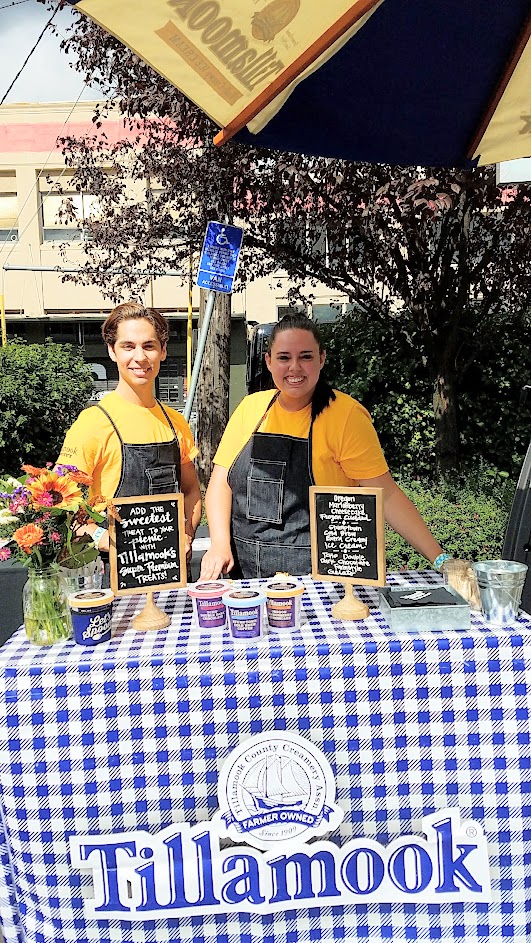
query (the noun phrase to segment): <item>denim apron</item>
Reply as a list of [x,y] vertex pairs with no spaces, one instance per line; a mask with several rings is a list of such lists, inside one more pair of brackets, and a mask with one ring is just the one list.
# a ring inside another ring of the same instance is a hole
[[286,572],[292,575],[304,575],[311,571],[309,496],[309,487],[314,484],[312,468],[312,421],[308,438],[304,439],[282,434],[258,432],[267,413],[280,394],[276,393],[247,443],[239,453],[229,470],[227,480],[232,492],[232,514],[231,527],[232,547],[235,563],[231,576],[238,578],[258,578],[271,576],[278,572]]
[[173,433],[173,440],[161,443],[136,444],[124,443],[117,426],[104,408],[98,404],[99,408],[111,423],[120,441],[122,462],[121,477],[114,498],[179,492],[180,488],[181,470],[181,457],[179,441],[173,425],[162,404],[157,401]]

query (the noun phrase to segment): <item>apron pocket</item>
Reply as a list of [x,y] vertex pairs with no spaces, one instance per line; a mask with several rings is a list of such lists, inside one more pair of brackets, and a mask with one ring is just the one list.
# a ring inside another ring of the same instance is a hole
[[285,473],[286,475],[286,462],[260,460],[252,458],[247,479],[247,519],[276,524],[282,524],[282,516]]
[[179,491],[179,486],[176,480],[176,470],[175,465],[168,465],[157,467],[144,469],[149,482],[149,486],[148,495],[175,493]]

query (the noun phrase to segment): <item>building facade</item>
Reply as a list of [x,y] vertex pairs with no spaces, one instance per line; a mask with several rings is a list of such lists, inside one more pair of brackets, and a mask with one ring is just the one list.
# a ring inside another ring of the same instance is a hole
[[[91,213],[94,198],[89,194],[68,191],[69,170],[64,164],[57,138],[68,135],[79,137],[93,132],[94,102],[62,103],[3,105],[0,112],[0,292],[3,296],[8,339],[17,336],[32,342],[42,342],[46,339],[80,345],[91,366],[98,398],[117,383],[116,366],[108,359],[101,337],[101,325],[112,306],[96,286],[75,284],[64,269],[74,270],[84,264],[82,220]],[[231,376],[231,411],[244,394],[247,336],[251,325],[275,321],[290,309],[287,297],[291,282],[280,270],[272,277],[258,279],[232,297]],[[188,281],[176,276],[154,276],[141,301],[162,311],[169,319],[171,331],[167,358],[161,371],[158,392],[163,401],[179,407],[185,403],[187,379],[187,331],[190,291]],[[328,289],[314,290],[313,316],[319,320],[331,320],[344,305],[344,299],[331,297]],[[58,182],[75,207],[78,221],[77,228],[61,220],[59,210],[64,197],[53,191]],[[106,135],[110,143],[126,137],[122,121],[118,115],[115,120],[106,120]],[[199,289],[192,284],[191,296],[194,342],[197,337],[197,320],[199,308]],[[67,245],[66,253],[58,247]]]

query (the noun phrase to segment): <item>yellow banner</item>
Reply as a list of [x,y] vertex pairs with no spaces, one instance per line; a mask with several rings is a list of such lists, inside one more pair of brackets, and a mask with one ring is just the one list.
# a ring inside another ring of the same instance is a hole
[[[323,0],[146,0],[132,4],[130,0],[82,0],[75,6],[113,35],[164,76],[200,107],[219,125],[224,127],[254,101],[336,22],[354,8],[368,6],[361,0],[333,0],[332,4]],[[311,69],[315,69],[339,48],[360,25],[356,23]],[[289,88],[267,109],[267,117],[259,121],[260,128],[274,115],[289,93]]]
[[500,100],[479,143],[474,149],[474,157],[479,156],[479,163],[482,165],[531,156],[531,41],[528,41]]

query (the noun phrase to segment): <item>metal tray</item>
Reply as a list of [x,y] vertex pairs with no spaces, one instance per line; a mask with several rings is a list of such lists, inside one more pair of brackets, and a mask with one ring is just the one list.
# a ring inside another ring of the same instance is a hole
[[391,603],[405,594],[424,593],[433,592],[434,587],[419,583],[406,587],[393,587],[387,586],[381,589],[379,595],[381,612],[391,629],[397,632],[418,632],[436,630],[465,630],[470,628],[470,607],[466,600],[450,586],[438,587],[452,597],[448,602],[436,605],[423,605],[420,598],[418,605],[395,608]]

